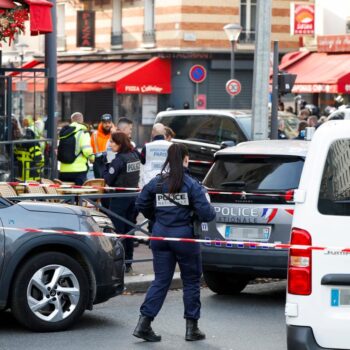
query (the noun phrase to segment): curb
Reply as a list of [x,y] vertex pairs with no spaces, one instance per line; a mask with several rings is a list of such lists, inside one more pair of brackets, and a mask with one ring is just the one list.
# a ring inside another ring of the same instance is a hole
[[[154,274],[149,274],[145,275],[139,274],[141,275],[131,276],[125,276],[124,282],[125,286],[125,292],[142,293],[146,292],[151,284],[154,278]],[[182,287],[182,282],[180,276],[180,272],[175,272],[169,289],[181,289]]]

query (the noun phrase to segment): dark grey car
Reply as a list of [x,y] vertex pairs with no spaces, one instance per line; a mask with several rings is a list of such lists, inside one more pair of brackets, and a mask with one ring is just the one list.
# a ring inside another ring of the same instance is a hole
[[15,204],[0,197],[0,310],[10,308],[17,320],[25,326],[36,331],[57,331],[65,329],[74,323],[86,309],[92,309],[93,304],[101,303],[123,292],[124,288],[124,252],[121,242],[117,238],[85,236],[66,234],[31,232],[26,231],[21,228],[53,229],[57,230],[94,232],[103,230],[109,232],[113,231],[113,226],[109,218],[102,213],[81,207],[61,204],[48,204],[37,202],[23,202]]

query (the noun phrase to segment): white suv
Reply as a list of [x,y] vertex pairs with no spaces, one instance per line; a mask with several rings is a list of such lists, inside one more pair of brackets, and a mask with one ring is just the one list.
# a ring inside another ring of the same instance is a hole
[[350,121],[329,121],[318,129],[311,143],[303,170],[299,187],[294,196],[295,206],[291,237],[291,244],[298,245],[313,246],[313,249],[290,249],[289,260],[287,301],[285,310],[287,326],[287,338],[288,350],[329,349],[350,349],[349,325],[350,321],[350,250],[345,251],[340,248],[350,248],[349,232],[350,228]]

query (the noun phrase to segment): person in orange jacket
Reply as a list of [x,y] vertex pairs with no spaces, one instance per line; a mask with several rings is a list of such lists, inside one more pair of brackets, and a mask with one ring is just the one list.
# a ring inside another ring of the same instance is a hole
[[104,167],[104,153],[106,150],[107,143],[110,138],[111,132],[112,126],[113,128],[112,115],[110,114],[103,114],[99,123],[98,128],[91,136],[91,145],[93,149],[93,153],[95,154],[95,160],[93,165],[93,169],[95,178],[101,178]]

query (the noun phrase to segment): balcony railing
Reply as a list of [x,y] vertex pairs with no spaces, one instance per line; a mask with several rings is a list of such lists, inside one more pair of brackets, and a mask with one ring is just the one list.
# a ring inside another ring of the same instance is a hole
[[243,30],[240,35],[239,40],[239,42],[242,44],[246,43],[255,43],[255,31],[247,31]]
[[156,46],[156,32],[153,30],[149,31],[144,31],[143,34],[143,46],[149,48],[151,48]]
[[123,42],[123,37],[121,32],[115,32],[117,33],[112,33],[111,38],[111,47],[114,48],[122,48]]

